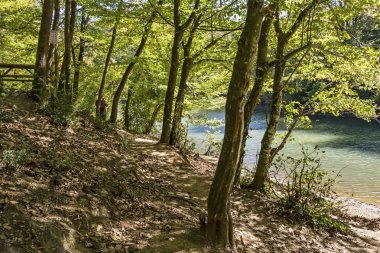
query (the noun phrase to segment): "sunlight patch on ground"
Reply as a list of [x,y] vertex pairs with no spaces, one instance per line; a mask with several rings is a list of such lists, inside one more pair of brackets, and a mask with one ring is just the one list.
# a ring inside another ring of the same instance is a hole
[[163,152],[154,151],[150,154],[153,156],[164,157],[171,155],[165,152]]
[[136,137],[135,142],[144,143],[153,144],[157,143],[157,141],[144,138],[137,138]]
[[94,170],[100,172],[106,172],[109,170],[105,167],[95,166]]
[[74,234],[75,236],[76,231],[73,229],[69,227],[65,224],[63,224],[68,231],[68,236],[65,236],[63,240],[63,245],[64,249],[71,253],[80,253],[80,251],[76,250],[75,244],[76,246],[76,240]]
[[29,189],[34,190],[41,189],[46,190],[48,188],[46,184],[43,184],[40,182],[33,181],[33,178],[32,178],[26,177],[28,178],[19,178],[17,181],[18,184],[26,186],[25,187],[25,189]]

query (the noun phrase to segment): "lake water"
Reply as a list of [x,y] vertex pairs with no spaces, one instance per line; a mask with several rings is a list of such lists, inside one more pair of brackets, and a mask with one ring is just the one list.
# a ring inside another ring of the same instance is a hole
[[[312,148],[317,144],[321,150],[327,151],[322,155],[322,164],[323,168],[337,172],[341,170],[335,189],[342,196],[348,196],[356,198],[362,201],[380,205],[380,123],[376,122],[368,123],[362,120],[353,118],[338,118],[327,116],[320,116],[312,118],[314,127],[310,129],[296,129],[293,134],[294,140],[288,143],[283,152],[288,155],[299,157],[301,144]],[[250,138],[247,142],[247,151],[245,162],[250,168],[256,163],[261,139],[265,131],[266,125],[266,118],[264,112],[259,112],[254,114],[254,121],[251,125]],[[189,125],[189,137],[193,139],[196,144],[199,152],[205,152],[207,144],[207,135],[206,131],[211,129],[203,126]],[[207,112],[207,118],[224,120],[224,110]],[[220,128],[221,133],[216,136],[220,139],[223,138],[223,127]],[[285,132],[283,123],[280,127],[280,133]]]

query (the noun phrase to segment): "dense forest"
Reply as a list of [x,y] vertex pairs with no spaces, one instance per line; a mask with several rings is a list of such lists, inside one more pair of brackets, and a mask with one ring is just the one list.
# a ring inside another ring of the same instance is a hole
[[[380,3],[376,0],[219,0],[1,0],[0,5],[0,81],[1,111],[0,174],[0,252],[307,252],[352,252],[376,252],[380,247],[379,216],[372,220],[342,213],[341,204],[333,200],[336,175],[321,168],[321,150],[302,148],[297,157],[285,156],[283,151],[297,129],[313,128],[315,116],[347,117],[375,124],[379,122],[380,90]],[[257,160],[252,170],[246,166],[247,144],[252,135],[251,130],[257,108],[265,108],[265,126],[257,151]],[[200,154],[189,137],[189,124],[200,124],[213,129],[223,129],[223,139],[215,140],[215,131],[209,131],[206,155]],[[286,243],[271,239],[270,232],[279,238],[284,235],[280,227],[296,230],[288,224],[302,224],[309,229],[306,241],[290,240]],[[352,226],[358,222],[378,235],[369,242],[363,239],[354,246],[349,243],[363,237]],[[203,115],[215,109],[223,109],[225,118],[221,122]],[[336,246],[321,246],[322,237],[320,233],[334,234]],[[128,223],[125,235],[115,233],[116,221]],[[255,218],[266,221],[249,232],[252,216],[259,213]],[[261,243],[251,238],[260,231],[267,234]],[[176,209],[184,216],[172,218],[173,224],[165,223]],[[140,233],[147,233],[145,240],[152,246],[138,244]],[[187,230],[187,239],[177,239],[180,229]],[[131,220],[141,220],[149,226],[143,228]],[[59,198],[64,202],[77,204],[62,208]],[[170,234],[167,240],[157,234]],[[166,240],[165,247],[156,243]],[[374,169],[379,169],[380,164],[373,164]],[[36,209],[39,215],[28,210]]]

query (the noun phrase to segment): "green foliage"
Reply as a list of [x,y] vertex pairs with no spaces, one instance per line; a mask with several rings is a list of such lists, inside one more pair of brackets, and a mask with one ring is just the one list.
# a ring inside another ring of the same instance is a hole
[[95,128],[103,132],[110,132],[112,129],[112,127],[109,122],[104,120],[100,117],[95,117],[94,120],[94,124]]
[[322,227],[332,230],[345,233],[349,230],[346,225],[330,216],[335,209],[334,203],[330,199],[334,197],[333,187],[337,176],[330,172],[321,168],[321,160],[320,156],[321,152],[317,146],[310,152],[308,148],[302,147],[302,157],[296,158],[282,155],[277,158],[273,165],[272,180],[270,186],[272,194],[280,201],[281,205],[280,212],[288,215],[293,218],[300,220],[304,220],[313,226]]
[[196,149],[196,145],[188,136],[188,127],[189,129],[188,122],[185,126],[185,124],[181,124],[179,129],[178,138],[178,142],[177,144],[179,149],[182,154],[187,155],[194,152]]
[[32,161],[32,155],[33,155],[31,151],[26,149],[22,149],[20,150],[4,150],[2,155],[3,155],[2,159],[5,164],[9,166],[15,167],[20,166],[27,164]]
[[70,121],[74,114],[74,109],[72,105],[71,106],[69,101],[67,97],[63,97],[58,100],[52,104],[50,105],[54,107],[53,109],[52,107],[52,120],[54,124],[61,126],[68,126]]
[[9,115],[6,114],[2,112],[0,112],[0,122],[8,122],[10,119]]
[[187,139],[186,139],[180,147],[180,152],[185,155],[187,155],[195,152],[196,148],[196,145],[194,141],[190,138],[189,138]]
[[241,188],[248,188],[252,186],[253,178],[254,180],[254,174],[255,176],[254,170],[249,170],[248,168],[244,167],[243,167],[241,171],[241,174],[239,180],[239,184]]
[[39,25],[39,21],[41,14],[41,7],[39,1],[27,0],[20,0],[16,1],[10,0],[2,0],[0,3],[0,32],[2,35],[0,38],[0,46],[2,49],[2,53],[0,56],[0,62],[34,63],[35,52],[35,48],[37,44],[37,40]]
[[213,156],[217,157],[220,153],[222,146],[222,140],[217,140],[217,135],[221,133],[221,131],[210,131],[208,130],[206,131],[207,135],[207,143],[208,147],[206,153],[205,151],[205,155],[209,156]]
[[122,138],[121,145],[121,146],[124,151],[128,151],[130,148],[131,142],[128,138],[124,138],[123,140]]
[[63,156],[59,158],[61,159],[56,159],[56,164],[54,165],[58,167],[58,168],[66,170],[71,168],[73,163],[72,159],[67,155],[63,155]]

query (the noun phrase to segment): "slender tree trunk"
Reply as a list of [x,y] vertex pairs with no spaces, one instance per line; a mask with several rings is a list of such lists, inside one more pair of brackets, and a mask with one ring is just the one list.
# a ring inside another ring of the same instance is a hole
[[38,44],[36,58],[35,69],[35,73],[33,82],[32,93],[33,99],[43,105],[48,96],[47,97],[48,88],[47,90],[48,72],[48,65],[49,39],[52,20],[53,8],[53,0],[44,0],[43,7],[42,16],[39,34]]
[[175,145],[179,143],[178,136],[182,118],[184,105],[185,95],[187,89],[187,85],[190,73],[193,66],[193,60],[191,56],[191,50],[196,30],[199,28],[201,15],[198,15],[194,20],[193,25],[191,29],[189,37],[184,47],[184,60],[182,65],[181,76],[175,106],[171,131],[170,136],[169,145]]
[[[59,75],[58,48],[57,50],[58,45],[51,44],[49,50],[48,63],[49,61],[49,75],[55,89],[58,85]],[[60,16],[60,0],[54,0],[54,16],[53,20],[52,29],[54,31],[58,31]],[[52,66],[53,67],[54,67],[53,71],[51,71]],[[51,64],[54,63],[54,66]]]
[[238,47],[231,79],[227,95],[227,99],[225,109],[226,121],[224,138],[222,148],[217,167],[208,198],[208,213],[207,224],[209,239],[216,244],[224,249],[229,245],[232,249],[234,246],[234,240],[232,218],[230,211],[230,199],[237,167],[240,151],[244,121],[244,113],[245,99],[249,85],[252,68],[256,53],[263,17],[261,11],[263,1],[248,0],[247,16],[244,28],[239,40]]
[[173,118],[172,129],[171,129],[169,145],[175,145],[179,142],[178,138],[179,130],[181,125],[181,121],[183,112],[184,104],[185,94],[187,87],[188,78],[192,67],[192,60],[189,58],[185,58],[185,59],[182,66],[181,77],[176,100],[174,113]]
[[65,0],[65,8],[64,29],[64,47],[65,47],[63,59],[62,63],[61,68],[60,78],[58,86],[58,91],[60,96],[64,96],[65,92],[65,83],[66,77],[65,77],[69,69],[70,61],[70,53],[71,47],[69,38],[70,36],[70,12],[71,14],[70,8],[71,10],[70,0]]
[[173,101],[174,101],[175,90],[177,83],[177,77],[179,65],[179,52],[184,33],[195,17],[195,11],[198,9],[200,2],[199,0],[195,3],[192,13],[185,23],[181,25],[181,21],[180,6],[181,0],[174,0],[174,6],[173,10],[174,14],[174,22],[175,30],[174,37],[171,54],[171,62],[168,81],[167,89],[165,99],[163,118],[162,130],[160,140],[159,142],[169,144],[170,140],[171,129],[172,119]]
[[96,102],[96,115],[99,116],[99,111],[100,101],[103,96],[104,89],[107,75],[108,70],[111,58],[115,43],[117,33],[117,29],[118,21],[117,21],[114,26],[112,31],[112,35],[110,44],[106,58],[105,64],[103,72],[102,78],[99,89],[98,94],[98,98]]
[[268,71],[268,47],[270,31],[273,19],[273,16],[266,16],[266,17],[262,25],[262,28],[258,44],[258,51],[256,65],[256,74],[253,87],[250,94],[247,102],[244,109],[244,125],[243,136],[240,155],[239,159],[238,168],[235,179],[235,187],[239,184],[241,172],[245,154],[245,147],[249,132],[249,128],[254,110],[259,103],[262,92],[267,75]]
[[[270,119],[268,126],[261,142],[261,148],[254,178],[250,188],[259,191],[264,191],[265,183],[267,179],[267,175],[272,161],[272,144],[276,134],[281,114],[283,91],[285,83],[282,81],[286,63],[289,58],[283,54],[290,39],[299,28],[302,23],[313,10],[315,6],[324,1],[322,0],[313,0],[302,10],[299,13],[293,24],[292,24],[287,32],[282,31],[279,17],[274,21],[274,25],[277,35],[277,44],[274,76],[273,81],[273,90]],[[287,55],[295,54],[309,47],[309,45],[305,45]]]
[[129,114],[131,100],[132,98],[133,91],[131,88],[128,90],[128,94],[125,108],[124,119],[124,124],[126,131],[130,131],[130,123],[129,118],[130,118]]
[[[74,33],[76,18],[76,13],[77,5],[76,1],[72,0],[71,2],[70,25],[70,34],[69,32],[70,38],[69,37],[70,42],[70,47],[72,47]],[[65,87],[66,93],[71,104],[73,100],[73,85],[70,81],[70,68],[71,60],[69,57],[68,64],[68,68],[67,73],[65,77]],[[69,49],[69,53],[71,53],[70,51]]]
[[82,6],[82,15],[80,29],[81,36],[80,34],[79,49],[78,58],[75,67],[73,83],[73,89],[74,101],[76,100],[78,96],[79,84],[80,74],[80,70],[83,64],[84,55],[85,49],[85,45],[84,34],[87,28],[88,23],[89,19],[87,15],[87,11]]
[[71,55],[73,36],[75,24],[76,6],[76,1],[65,0],[65,22],[64,35],[65,47],[63,60],[61,68],[60,80],[58,86],[58,90],[61,96],[65,96],[71,104],[72,94],[72,86],[70,83],[70,73]]
[[162,104],[157,104],[154,110],[150,120],[144,132],[144,134],[145,134],[149,135],[152,131],[154,124],[156,121],[158,114],[162,107]]
[[138,48],[131,63],[128,66],[125,71],[118,87],[114,95],[111,112],[110,121],[111,123],[115,123],[117,119],[118,111],[118,106],[122,93],[130,75],[136,63],[137,58],[139,58],[141,54],[142,54],[148,39],[148,36],[151,30],[152,24],[157,14],[154,10],[149,19],[145,25],[143,35]]
[[260,191],[264,191],[265,182],[267,178],[267,175],[270,164],[271,150],[272,150],[271,146],[275,137],[277,129],[281,114],[283,92],[282,81],[283,75],[285,68],[284,51],[286,44],[282,37],[279,37],[277,45],[276,60],[274,77],[273,86],[273,91],[271,109],[270,119],[265,133],[261,142],[261,147],[258,161],[255,174],[254,179],[251,186],[254,190]]
[[163,121],[162,131],[160,141],[160,143],[169,143],[170,139],[171,123],[172,119],[171,114],[172,116],[172,110],[174,97],[175,93],[176,81],[178,72],[179,64],[179,50],[183,35],[183,31],[179,31],[176,29],[174,37],[174,41],[172,47],[171,63],[167,88],[165,99],[165,104],[164,108]]
[[99,116],[100,114],[99,110],[100,108],[100,102],[103,96],[105,84],[106,82],[107,73],[109,68],[110,63],[112,54],[114,49],[118,26],[120,22],[120,14],[122,7],[123,2],[121,1],[119,2],[118,11],[118,17],[115,23],[112,31],[112,35],[110,45],[107,54],[104,68],[102,78],[99,89],[98,94],[98,98],[96,101],[96,115]]

